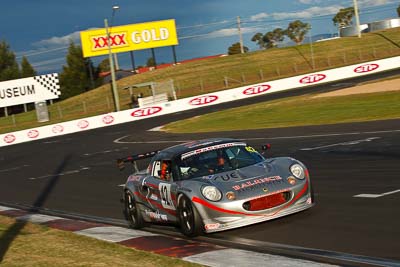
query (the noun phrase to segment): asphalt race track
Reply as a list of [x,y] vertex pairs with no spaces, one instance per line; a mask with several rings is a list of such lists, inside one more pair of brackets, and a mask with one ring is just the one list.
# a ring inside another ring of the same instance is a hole
[[[304,162],[309,168],[316,199],[316,206],[308,211],[271,221],[247,227],[209,235],[208,237],[222,239],[236,239],[240,238],[383,258],[400,260],[400,215],[399,211],[400,201],[400,119],[373,122],[245,131],[199,134],[167,134],[148,130],[166,123],[223,108],[245,104],[245,101],[225,104],[204,109],[163,116],[147,120],[22,144],[0,148],[0,203],[21,204],[53,210],[117,219],[123,219],[120,202],[121,186],[129,173],[129,168],[121,172],[116,168],[115,159],[135,153],[140,153],[160,149],[183,141],[211,137],[231,137],[245,139],[248,143],[257,148],[266,143],[273,145],[268,156],[291,156]],[[338,84],[313,89],[322,91],[340,87]],[[265,95],[256,101],[268,99]],[[278,96],[269,96],[270,99]]]

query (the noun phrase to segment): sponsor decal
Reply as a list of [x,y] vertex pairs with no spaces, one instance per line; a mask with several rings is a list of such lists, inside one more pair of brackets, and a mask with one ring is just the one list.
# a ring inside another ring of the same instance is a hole
[[281,181],[283,179],[279,176],[273,176],[271,177],[259,178],[248,181],[237,185],[232,186],[233,189],[237,191],[243,189],[250,188],[248,187],[253,187],[259,185],[266,184],[277,181]]
[[221,148],[225,148],[235,146],[244,146],[247,144],[243,143],[224,143],[226,144],[221,144],[207,147],[198,149],[182,154],[181,157],[182,160],[191,156],[195,155],[209,151],[216,150]]
[[199,105],[203,105],[211,103],[217,100],[218,98],[218,96],[214,95],[205,95],[207,96],[203,96],[197,97],[189,101],[190,106],[191,105],[195,105],[197,106]]
[[89,126],[89,122],[86,120],[82,120],[80,121],[79,121],[77,125],[80,129],[84,129],[88,127]]
[[261,84],[263,85],[259,85],[251,87],[250,87],[246,89],[242,92],[245,95],[253,95],[263,93],[270,89],[271,87],[270,85],[266,84]]
[[218,180],[219,179],[225,181],[229,181],[231,179],[240,179],[240,177],[237,172],[232,172],[230,173],[226,173],[222,174],[214,175],[214,180]]
[[7,135],[3,138],[4,142],[9,143],[13,143],[16,139],[16,138],[13,134],[9,134]]
[[250,146],[246,146],[245,148],[248,152],[253,153],[257,153],[257,152],[254,148]]
[[[115,47],[123,47],[128,45],[127,40],[127,32],[121,32],[123,33],[110,34],[110,47],[114,48]],[[108,39],[106,35],[102,36],[95,36],[91,37],[91,41],[93,45],[93,49],[91,50],[96,50],[101,49],[108,48]]]
[[184,144],[187,148],[196,148],[196,147],[208,145],[213,143],[218,142],[218,140],[216,141],[212,141],[202,142],[194,141]]
[[158,200],[158,196],[157,195],[153,193],[153,194],[150,195],[150,199],[157,201]]
[[324,74],[311,74],[313,75],[306,76],[301,79],[300,80],[299,82],[303,84],[309,84],[318,82],[325,79],[326,77],[326,75]]
[[155,106],[153,107],[149,107],[143,108],[136,110],[130,114],[132,115],[130,116],[137,117],[143,117],[152,115],[157,113],[161,111],[162,109],[161,107]]
[[163,214],[160,213],[158,209],[156,212],[148,211],[150,210],[145,210],[146,215],[150,218],[157,221],[167,221],[168,219],[167,215]]
[[354,71],[356,73],[361,73],[370,72],[379,68],[379,65],[377,64],[364,64],[366,65],[362,65],[355,68]]
[[211,224],[206,224],[205,226],[205,230],[212,230],[217,229],[221,226],[220,225],[219,223],[213,223]]
[[37,130],[30,130],[27,134],[28,137],[32,139],[37,138],[39,135],[39,131]]
[[164,183],[160,183],[158,188],[160,192],[161,203],[163,208],[172,210],[176,210],[175,209],[172,199],[171,188],[171,184]]
[[130,175],[127,180],[127,182],[134,181],[139,181],[142,176],[138,175]]
[[52,132],[56,134],[61,133],[64,131],[64,127],[61,125],[56,125],[52,127]]
[[114,122],[114,117],[110,115],[107,115],[103,117],[102,120],[104,124],[110,124]]

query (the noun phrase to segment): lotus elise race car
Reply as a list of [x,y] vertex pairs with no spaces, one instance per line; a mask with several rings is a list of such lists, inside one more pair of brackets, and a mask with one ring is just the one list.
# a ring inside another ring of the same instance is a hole
[[[300,161],[288,157],[266,158],[252,147],[239,140],[231,139],[207,139],[178,145],[159,151],[154,151],[117,160],[118,165],[122,169],[125,162],[132,162],[135,168],[135,172],[129,176],[123,190],[124,212],[131,228],[142,228],[147,223],[169,223],[177,224],[184,235],[191,237],[204,233],[210,233],[244,226],[277,218],[304,210],[313,206],[313,198],[308,170]],[[152,158],[147,169],[143,171],[138,170],[136,161],[141,159]]]

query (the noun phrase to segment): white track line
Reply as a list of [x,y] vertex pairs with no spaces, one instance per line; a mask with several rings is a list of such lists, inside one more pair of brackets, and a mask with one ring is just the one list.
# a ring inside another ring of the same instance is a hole
[[344,146],[355,145],[364,142],[369,142],[376,139],[380,139],[380,137],[371,137],[369,138],[358,140],[344,142],[332,144],[322,146],[307,148],[303,148],[299,150],[306,151],[317,150],[319,149],[332,147],[339,146]]
[[355,195],[352,197],[365,198],[377,198],[392,194],[394,194],[400,192],[400,189],[396,190],[380,194],[363,194]]
[[52,177],[63,176],[73,174],[79,173],[83,171],[90,170],[90,168],[88,167],[81,167],[81,169],[68,171],[61,173],[55,174],[51,174],[38,177],[31,177],[27,179],[31,180],[35,180],[47,178]]
[[[400,132],[400,129],[396,130],[375,131],[361,132],[338,133],[330,134],[326,134],[304,135],[295,136],[267,137],[261,137],[247,138],[243,138],[243,140],[265,140],[288,139],[296,139],[305,138],[328,137],[336,136],[357,135],[370,134],[391,133]],[[130,136],[128,135],[118,138],[113,141],[114,143],[125,144],[146,144],[169,143],[183,143],[192,141],[194,140],[166,140],[144,141],[121,141],[124,139]]]
[[0,173],[5,172],[13,171],[21,169],[27,167],[31,166],[29,165],[21,165],[23,166],[19,166],[7,169],[0,170]]

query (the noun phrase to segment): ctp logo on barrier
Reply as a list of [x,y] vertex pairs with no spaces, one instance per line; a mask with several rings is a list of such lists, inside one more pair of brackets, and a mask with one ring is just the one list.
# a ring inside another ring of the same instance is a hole
[[86,120],[82,120],[80,121],[79,121],[77,125],[80,129],[84,129],[88,127],[89,126],[89,122]]
[[355,68],[354,71],[356,73],[361,73],[370,72],[379,68],[379,65],[377,64],[364,64],[366,65],[362,65]]
[[214,95],[209,95],[205,96],[197,97],[189,101],[189,104],[192,105],[203,105],[211,103],[217,100],[218,98],[218,96]]
[[4,140],[4,142],[9,144],[14,142],[16,139],[15,135],[11,134],[9,134],[5,136],[3,140]]
[[107,115],[103,117],[102,120],[104,124],[110,124],[114,122],[114,117],[110,115]]
[[271,86],[267,84],[262,84],[264,85],[259,85],[251,87],[250,87],[246,89],[242,92],[245,95],[253,95],[263,93],[265,92],[271,88]]
[[157,106],[153,107],[149,107],[143,108],[136,110],[130,114],[132,115],[130,116],[137,117],[143,117],[152,115],[157,113],[161,111],[163,109],[160,107]]
[[34,129],[32,130],[30,130],[27,134],[28,137],[32,139],[37,138],[39,135],[39,131]]
[[54,134],[58,134],[63,132],[64,131],[64,127],[61,125],[56,125],[52,127],[52,131]]
[[326,76],[325,74],[311,74],[313,75],[309,75],[302,78],[299,82],[303,84],[309,84],[318,82],[323,80],[327,77]]

